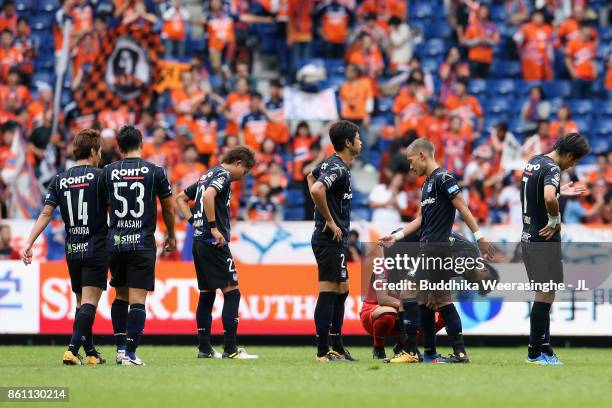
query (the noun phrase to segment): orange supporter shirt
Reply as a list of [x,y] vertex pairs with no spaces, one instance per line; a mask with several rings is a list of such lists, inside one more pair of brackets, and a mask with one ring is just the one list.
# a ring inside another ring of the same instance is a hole
[[395,16],[403,20],[406,16],[406,2],[401,0],[365,0],[360,5],[357,12],[359,16],[363,17],[367,14],[373,14],[377,15],[377,24],[387,31],[388,27],[388,21],[390,17]]
[[213,154],[217,153],[218,149],[217,141],[218,121],[215,117],[201,117],[193,120],[190,125],[190,131],[193,136],[196,147],[200,154]]
[[0,32],[1,32],[7,29],[13,32],[14,34],[16,31],[18,15],[16,14],[8,18],[4,13],[1,13],[0,16]]
[[73,73],[79,72],[84,65],[87,64],[93,65],[97,56],[99,52],[99,46],[95,39],[92,43],[92,47],[88,49],[84,49],[83,47],[78,47],[76,54],[73,59]]
[[267,127],[269,122],[266,116],[260,112],[251,112],[244,116],[241,125],[244,138],[244,144],[250,147],[256,151],[259,151],[266,134]]
[[158,147],[152,142],[145,142],[143,145],[143,158],[148,161],[159,166],[164,167],[172,166],[177,163],[178,163],[180,155],[180,149],[178,145],[175,141],[166,141]]
[[314,0],[288,0],[288,15],[289,17],[287,29],[287,38],[290,43],[297,42],[308,42],[312,41],[312,25],[313,27],[312,15],[314,4]]
[[568,42],[576,38],[579,31],[579,22],[573,18],[569,18],[562,23],[557,29],[557,45],[561,44],[558,42]]
[[208,43],[209,48],[219,51],[223,50],[227,44],[234,42],[235,38],[234,27],[234,20],[228,15],[222,13],[209,16],[207,23]]
[[108,128],[112,129],[116,131],[122,126],[128,123],[131,123],[131,113],[125,108],[121,108],[117,110],[109,110],[111,109],[104,110],[98,115],[98,119],[103,128]]
[[0,86],[0,108],[3,107],[3,103],[6,99],[10,98],[14,98],[20,108],[22,108],[31,103],[31,96],[30,92],[26,86],[20,85],[14,88],[7,86]]
[[404,87],[396,97],[392,109],[393,113],[399,117],[399,126],[398,131],[399,135],[405,135],[408,130],[415,130],[420,137],[424,134],[424,124],[423,117],[426,111],[426,105],[417,99],[416,95],[410,95]]
[[612,184],[612,167],[610,167],[606,169],[605,174],[603,174],[599,171],[594,171],[590,172],[587,176],[587,182],[594,185],[600,181],[601,180],[602,180],[608,184]]
[[367,106],[372,100],[374,96],[370,81],[363,78],[352,81],[346,81],[340,88],[339,94],[341,105],[341,114],[342,118],[350,120],[362,120],[368,115]]
[[604,84],[605,88],[609,90],[612,90],[612,67],[608,67],[607,71]]
[[482,108],[477,98],[473,96],[467,95],[462,99],[455,95],[450,95],[446,103],[446,108],[450,114],[458,115],[462,119],[464,124],[470,123],[477,117],[481,117],[483,114]]
[[5,82],[9,69],[14,66],[19,65],[23,60],[23,56],[19,49],[15,47],[12,47],[6,50],[4,47],[0,47],[0,70],[1,78],[2,82]]
[[322,29],[323,37],[327,42],[337,44],[345,43],[348,35],[350,17],[346,8],[342,7],[332,8],[333,7],[328,7],[322,17]]
[[554,120],[550,125],[549,130],[550,137],[555,139],[555,140],[559,137],[563,136],[568,133],[577,132],[579,131],[576,123],[572,120],[562,123],[558,120]]
[[[465,33],[466,39],[470,41],[479,40],[491,39],[499,43],[499,33],[495,25],[491,22],[483,24],[479,22],[470,24]],[[469,47],[468,59],[479,62],[488,63],[493,63],[494,47],[487,45],[480,44]]]
[[348,60],[348,63],[358,65],[366,76],[375,77],[377,72],[379,72],[384,67],[382,55],[376,46],[371,52],[367,53],[363,52],[360,48],[351,53]]
[[296,136],[292,142],[293,162],[293,181],[300,181],[304,180],[303,170],[304,164],[308,161],[312,159],[310,149],[312,145],[316,140],[313,136]]
[[74,22],[74,32],[91,32],[93,28],[93,9],[88,5],[83,6],[76,6],[71,10],[70,14]]
[[571,58],[575,73],[575,77],[581,79],[588,80],[592,80],[596,79],[596,69],[595,65],[596,49],[596,45],[594,41],[583,41],[579,38],[575,38],[568,43],[566,53]]
[[172,40],[179,41],[183,41],[185,38],[185,23],[181,14],[180,10],[176,9],[170,18],[164,20],[162,28],[162,37]]
[[519,29],[525,38],[520,49],[523,76],[525,80],[548,80],[552,79],[552,69],[550,66],[552,58],[552,52],[551,47],[553,39],[553,33],[552,28],[549,24],[538,25],[531,23],[526,23]]
[[241,95],[236,92],[232,92],[227,96],[226,103],[226,107],[230,112],[233,119],[229,120],[226,127],[226,133],[229,135],[238,135],[239,128],[238,125],[242,122],[242,118],[249,112],[250,106],[250,96],[247,94]]
[[437,118],[433,116],[426,116],[424,119],[425,127],[424,125],[425,131],[424,137],[431,141],[434,144],[436,153],[436,159],[440,160],[441,156],[443,141],[443,136],[444,132],[448,129],[448,119],[444,117],[440,118]]
[[196,163],[190,165],[186,163],[179,163],[174,166],[172,170],[171,177],[172,184],[179,190],[177,191],[183,191],[184,189],[197,182],[199,179],[207,170],[206,166],[198,162],[194,162]]
[[442,154],[444,166],[450,173],[462,175],[465,168],[471,152],[471,147],[473,139],[473,134],[469,127],[463,127],[458,133],[454,133],[450,130],[443,133],[443,149]]
[[283,101],[282,99],[277,101],[270,100],[266,102],[265,106],[269,116],[270,120],[267,125],[266,133],[266,137],[269,137],[279,145],[286,144],[289,140],[289,131],[284,114]]

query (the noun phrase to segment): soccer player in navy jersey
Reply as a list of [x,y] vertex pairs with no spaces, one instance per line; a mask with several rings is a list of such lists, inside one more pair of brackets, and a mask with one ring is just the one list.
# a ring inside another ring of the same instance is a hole
[[[523,227],[521,241],[524,262],[529,280],[538,283],[563,283],[563,272],[561,246],[561,218],[558,197],[562,195],[572,195],[569,186],[560,186],[561,172],[575,166],[590,150],[587,139],[577,133],[571,133],[559,139],[549,154],[533,156],[525,166],[522,178],[521,199],[523,214]],[[555,290],[545,292],[536,291],[530,314],[530,330],[527,363],[539,365],[563,365],[554,352],[550,344],[550,309],[555,297]]]
[[93,345],[92,329],[99,299],[107,284],[108,258],[106,247],[107,226],[106,221],[107,204],[101,175],[102,171],[97,167],[101,157],[101,141],[99,132],[92,129],[83,129],[77,133],[73,141],[73,150],[77,165],[56,175],[51,181],[44,202],[44,206],[21,253],[22,259],[26,265],[32,263],[32,247],[35,241],[51,221],[53,212],[59,205],[66,232],[66,256],[72,291],[76,294],[77,304],[72,338],[62,360],[65,365],[80,365],[84,362],[78,352],[82,345],[86,355],[84,363],[96,365],[105,362]]
[[[329,133],[335,152],[314,169],[307,177],[310,192],[315,206],[315,227],[311,241],[312,247],[318,267],[319,294],[314,315],[317,338],[317,361],[354,361],[349,352],[343,347],[341,333],[344,317],[344,304],[349,291],[347,262],[352,193],[350,166],[361,150],[361,142],[358,126],[348,121],[338,121],[331,126]],[[332,351],[329,350],[329,336],[332,341]]]
[[[255,166],[255,156],[252,150],[244,146],[238,146],[229,150],[222,158],[221,164],[210,169],[195,183],[188,187],[177,196],[178,207],[182,214],[194,227],[193,245],[192,250],[200,294],[196,314],[199,348],[198,358],[255,359],[259,356],[248,354],[243,347],[237,347],[236,335],[238,326],[238,312],[241,297],[234,260],[229,247],[230,235],[230,217],[231,183],[242,179]],[[222,321],[224,329],[224,351],[222,355],[211,348],[210,333],[212,322],[212,311],[218,288],[222,290],[224,297],[222,313]],[[194,204],[193,213],[188,204],[193,200]]]
[[[411,168],[420,176],[427,176],[422,188],[421,197],[421,213],[401,231],[381,238],[379,243],[388,246],[420,229],[419,242],[424,258],[443,258],[446,254],[457,210],[474,235],[481,251],[484,255],[491,256],[495,253],[492,245],[485,239],[460,192],[461,190],[454,176],[437,164],[434,158],[434,145],[427,139],[417,139],[408,147],[407,155]],[[398,312],[400,316],[400,328],[405,338],[405,350],[390,360],[391,363],[418,363],[418,359],[416,335],[422,321],[426,349],[435,350],[435,344],[428,344],[428,339],[435,339],[435,311],[427,306],[428,300],[419,295],[419,291],[405,291],[402,295],[402,309]],[[438,304],[438,310],[446,324],[446,330],[453,346],[453,353],[443,361],[453,363],[469,363],[463,340],[461,319],[452,302],[447,301]],[[448,280],[452,275],[452,271],[440,270],[425,271],[421,269],[416,274],[417,280],[426,280],[432,282]],[[424,358],[438,358],[426,353]]]
[[110,253],[111,285],[116,289],[116,297],[111,308],[111,317],[117,345],[116,363],[124,365],[145,365],[135,354],[145,325],[146,313],[145,305],[147,293],[154,290],[155,277],[156,247],[154,235],[157,223],[157,197],[161,202],[163,220],[168,230],[163,249],[171,252],[176,246],[174,227],[175,207],[170,184],[165,169],[142,159],[142,135],[138,129],[130,125],[125,125],[118,131],[117,142],[123,158],[104,167],[103,175],[109,208],[109,229],[107,237],[107,245]]

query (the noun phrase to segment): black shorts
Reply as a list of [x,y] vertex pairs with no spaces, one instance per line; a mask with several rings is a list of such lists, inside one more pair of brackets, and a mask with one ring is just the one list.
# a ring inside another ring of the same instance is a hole
[[233,286],[238,285],[237,273],[234,261],[228,245],[220,247],[210,243],[194,240],[192,248],[192,252],[195,266],[199,290],[212,290],[225,288],[229,286]]
[[67,259],[67,263],[71,282],[72,291],[76,293],[82,293],[82,287],[89,286],[97,287],[106,290],[107,285],[108,261],[108,256],[106,252],[104,252],[94,256],[82,259]]
[[347,249],[341,246],[318,243],[312,243],[312,248],[318,267],[318,281],[344,282],[348,280],[347,257]]
[[452,247],[450,243],[427,243],[422,246],[420,256],[422,260],[420,265],[415,274],[415,279],[418,283],[421,280],[426,280],[433,283],[446,282],[450,281],[455,275],[455,270],[452,268],[444,268],[451,265],[448,259],[452,259]]
[[532,280],[536,283],[546,283],[553,282],[558,284],[563,283],[564,278],[561,246],[561,242],[521,242],[523,259],[527,274],[528,280]]
[[112,287],[123,287],[143,289],[150,291],[154,291],[155,281],[155,274],[156,252],[155,248],[147,250],[119,252],[110,252],[110,266],[112,278],[110,284]]

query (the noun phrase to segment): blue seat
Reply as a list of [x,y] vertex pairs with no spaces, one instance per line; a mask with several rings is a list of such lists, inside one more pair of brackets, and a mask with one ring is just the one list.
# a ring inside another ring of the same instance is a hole
[[409,7],[409,12],[410,18],[421,19],[427,19],[433,16],[434,12],[431,2],[416,2]]
[[599,30],[600,41],[603,43],[609,43],[612,39],[612,27],[599,27],[598,32]]
[[443,57],[439,56],[441,57],[436,57],[424,58],[421,63],[421,68],[422,66],[423,70],[428,71],[433,74],[436,74],[438,71],[443,59]]
[[425,35],[426,39],[445,38],[443,39],[449,38],[452,34],[452,30],[448,22],[444,21],[435,21],[425,25]]
[[469,93],[477,96],[483,94],[484,94],[487,89],[487,84],[485,80],[481,79],[473,79],[469,81],[468,87],[468,91]]
[[300,221],[304,220],[304,208],[302,207],[299,207],[295,208],[284,208],[284,220],[289,221]]
[[392,122],[389,117],[388,115],[379,115],[371,117],[370,126],[378,126],[382,127],[383,126],[390,125]]
[[321,89],[333,88],[337,90],[338,90],[343,83],[346,82],[346,78],[343,76],[338,75],[334,75],[329,77],[325,80],[319,82]]
[[24,16],[23,15],[23,12],[27,11],[31,11],[33,10],[34,0],[15,0],[14,3],[20,17]]
[[35,85],[39,82],[45,83],[49,85],[53,88],[55,84],[55,82],[54,75],[46,71],[38,71],[33,75],[32,82]]
[[371,218],[371,209],[367,207],[359,207],[352,210],[352,218],[356,220],[360,220],[369,221]]
[[290,206],[299,206],[303,205],[305,200],[304,195],[301,189],[287,189],[286,192],[287,205]]
[[612,119],[612,100],[607,100],[609,101],[599,101],[595,106],[595,110],[597,114],[600,118],[607,118],[607,121],[608,120]]
[[593,103],[589,100],[581,100],[575,99],[569,101],[568,104],[574,115],[578,115],[593,114]]
[[521,67],[519,61],[499,60],[495,60],[492,64],[490,70],[490,76],[498,78],[519,78],[521,74]]
[[496,22],[496,23],[503,22],[505,21],[506,17],[506,12],[503,6],[493,6],[490,10],[491,21],[492,20]]
[[423,58],[428,57],[434,57],[441,56],[444,54],[446,46],[444,41],[440,39],[432,39],[422,43],[418,44],[416,48],[416,53]]
[[591,147],[592,153],[599,154],[608,152],[612,146],[610,142],[610,137],[606,135],[595,135],[589,137],[589,143]]
[[596,54],[598,59],[605,60],[610,56],[612,49],[609,43],[600,43],[597,48],[597,54]]
[[318,67],[323,67],[324,69],[325,65],[324,60],[320,58],[306,58],[298,60],[298,67],[300,68],[310,64],[314,65]]
[[344,75],[345,69],[345,64],[343,60],[341,59],[326,59],[325,61],[325,65],[328,76],[329,75],[339,74]]
[[487,93],[490,95],[509,95],[515,93],[515,85],[513,80],[505,79],[498,80],[487,80]]
[[559,80],[553,81],[542,82],[542,88],[547,99],[559,97],[564,98],[568,98],[571,92],[571,85],[569,81]]
[[588,134],[592,134],[591,123],[592,122],[590,118],[582,117],[575,117],[575,116],[571,119],[575,122],[579,132],[582,132]]
[[38,14],[31,19],[30,24],[33,30],[41,31],[44,30],[51,30],[53,22],[53,15],[48,13]]
[[612,122],[608,120],[599,120],[591,125],[590,130],[592,134],[610,137],[612,137]]
[[51,12],[55,11],[59,8],[59,4],[58,0],[37,0],[36,2],[38,11],[43,12]]
[[394,102],[394,98],[392,97],[380,97],[378,100],[378,110],[381,112],[388,112],[392,110],[392,107]]
[[493,98],[487,99],[483,105],[487,113],[510,113],[512,110],[511,105],[512,107],[511,100],[505,97],[495,97]]

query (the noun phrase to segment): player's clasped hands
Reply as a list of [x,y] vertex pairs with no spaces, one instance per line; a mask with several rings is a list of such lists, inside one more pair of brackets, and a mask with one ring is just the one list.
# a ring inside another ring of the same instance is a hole
[[324,233],[327,229],[333,233],[333,240],[337,241],[341,241],[342,239],[342,231],[332,220],[331,224],[328,220],[322,230]]

